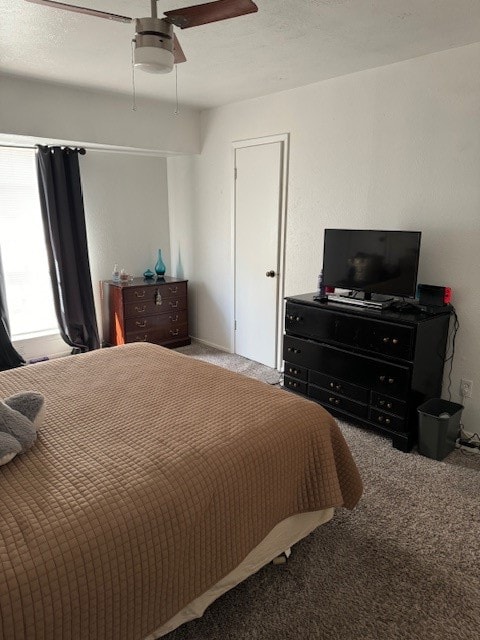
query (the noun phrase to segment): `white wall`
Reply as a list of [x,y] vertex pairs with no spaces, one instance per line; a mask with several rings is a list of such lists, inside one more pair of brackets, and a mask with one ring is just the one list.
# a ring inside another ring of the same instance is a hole
[[323,229],[327,227],[393,228],[423,231],[419,282],[451,286],[460,322],[452,378],[452,399],[457,402],[460,376],[474,380],[474,398],[467,402],[464,417],[468,431],[479,431],[480,401],[480,297],[476,291],[480,280],[480,90],[480,43],[416,59],[205,112],[202,118],[202,150],[198,159],[169,158],[170,202],[180,201],[183,181],[175,177],[189,173],[194,183],[195,200],[183,207],[183,237],[172,240],[181,247],[195,247],[191,270],[184,274],[192,279],[197,295],[192,333],[201,339],[230,350],[233,303],[231,241],[232,141],[287,132],[291,133],[286,248],[285,295],[313,291],[322,260]]
[[158,249],[162,249],[162,256],[170,274],[170,250],[166,159],[146,156],[93,151],[89,150],[85,156],[80,156],[81,171],[91,272],[100,331],[102,327],[100,310],[99,281],[110,278],[115,262],[129,274],[140,276],[148,268],[153,270],[157,259]]
[[179,116],[174,115],[174,105],[139,98],[136,111],[132,111],[132,99],[126,95],[89,91],[82,89],[0,75],[0,134],[16,135],[48,139],[117,146],[171,153],[197,153],[199,149],[199,112],[182,106]]

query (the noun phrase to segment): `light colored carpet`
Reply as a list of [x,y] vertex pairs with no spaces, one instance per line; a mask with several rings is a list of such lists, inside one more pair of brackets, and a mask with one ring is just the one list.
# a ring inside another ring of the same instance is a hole
[[227,353],[206,345],[196,342],[192,342],[192,344],[187,346],[176,349],[176,351],[189,355],[197,359],[203,360],[242,374],[254,378],[258,379],[269,384],[278,384],[281,376],[278,371],[264,365],[235,354]]
[[165,637],[170,640],[477,640],[480,636],[480,457],[454,452],[441,462],[428,459],[416,453],[405,454],[393,448],[390,440],[360,428],[341,423],[341,427],[359,467],[365,486],[364,496],[355,511],[338,510],[334,519],[296,545],[287,564],[278,566],[269,565],[214,603],[199,620],[192,621]]

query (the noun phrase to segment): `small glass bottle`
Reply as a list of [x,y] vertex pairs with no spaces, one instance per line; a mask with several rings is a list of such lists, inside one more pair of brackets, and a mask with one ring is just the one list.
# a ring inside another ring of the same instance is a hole
[[112,274],[112,281],[115,282],[119,282],[120,280],[120,272],[117,264],[115,264],[114,267]]

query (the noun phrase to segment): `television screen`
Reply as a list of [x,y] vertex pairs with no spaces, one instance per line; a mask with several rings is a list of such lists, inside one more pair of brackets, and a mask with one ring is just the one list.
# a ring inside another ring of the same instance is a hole
[[415,297],[416,288],[421,232],[407,231],[356,230],[342,229],[326,229],[324,239],[323,278],[325,286],[365,292],[367,298],[373,293],[401,297]]

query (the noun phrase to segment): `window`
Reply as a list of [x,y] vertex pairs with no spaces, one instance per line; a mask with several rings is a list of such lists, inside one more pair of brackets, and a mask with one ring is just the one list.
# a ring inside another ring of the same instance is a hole
[[55,313],[38,191],[34,149],[0,148],[0,248],[5,280],[9,318],[12,340],[20,340],[59,332]]

